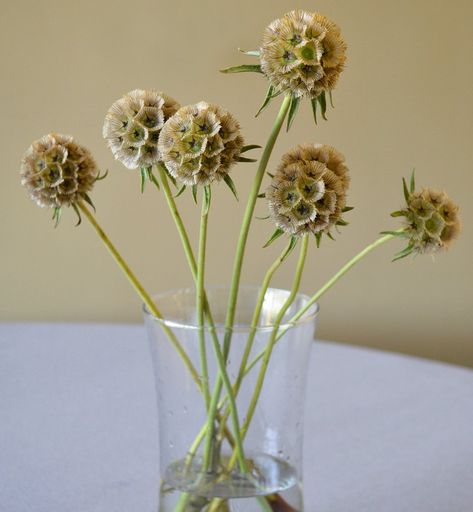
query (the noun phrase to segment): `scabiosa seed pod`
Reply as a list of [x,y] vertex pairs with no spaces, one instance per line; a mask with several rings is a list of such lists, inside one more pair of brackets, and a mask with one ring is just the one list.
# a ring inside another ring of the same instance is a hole
[[59,208],[73,205],[79,200],[84,198],[88,199],[87,193],[91,190],[99,175],[97,166],[89,151],[75,142],[72,136],[51,133],[33,142],[24,155],[21,164],[21,183],[28,191],[31,198],[41,207]]
[[166,168],[172,176],[186,185],[205,185],[224,179],[231,167],[239,158],[244,142],[240,132],[240,127],[234,116],[221,107],[203,102],[181,108],[167,121],[162,130],[159,139],[159,150]]
[[426,253],[435,253],[449,248],[454,240],[458,237],[460,230],[460,221],[458,213],[459,208],[449,198],[445,193],[428,188],[407,194],[407,208],[392,215],[403,215],[405,219],[405,232],[408,237],[408,246],[413,250],[409,252]]
[[334,88],[344,67],[346,59],[346,44],[341,36],[339,27],[333,22],[319,13],[311,13],[301,10],[295,10],[286,14],[281,18],[274,21],[267,27],[263,35],[263,41],[260,51],[260,61],[262,70],[276,90],[290,91],[294,97],[308,96],[313,99],[317,97],[324,91],[329,91]]
[[180,105],[172,98],[161,92],[153,90],[146,90],[136,89],[126,94],[112,105],[105,118],[103,129],[103,135],[115,158],[125,165],[129,169],[151,166],[160,160],[158,148],[158,140],[160,132],[165,123],[178,109]]
[[279,228],[288,234],[297,235],[312,233],[318,237],[325,233],[330,235],[330,229],[335,225],[343,225],[347,223],[342,220],[342,214],[346,206],[346,195],[349,182],[348,170],[343,155],[331,146],[306,144],[296,146],[284,155],[265,194],[268,201],[271,217]]

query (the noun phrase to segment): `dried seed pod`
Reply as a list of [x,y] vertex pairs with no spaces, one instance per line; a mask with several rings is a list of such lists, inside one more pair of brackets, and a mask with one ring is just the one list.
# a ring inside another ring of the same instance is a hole
[[261,69],[275,88],[287,92],[291,92],[294,97],[308,96],[313,99],[317,97],[324,91],[329,91],[334,88],[345,65],[347,45],[341,36],[339,27],[333,22],[319,13],[311,13],[301,10],[294,10],[275,20],[266,29],[263,35],[263,41],[260,51]]
[[205,185],[224,179],[231,167],[239,158],[243,145],[239,124],[231,114],[221,107],[204,102],[180,108],[165,124],[159,137],[159,150],[166,168],[172,176],[186,185]]
[[21,184],[25,186],[33,200],[41,207],[59,208],[73,205],[79,200],[87,196],[99,174],[97,166],[90,152],[85,148],[77,144],[71,136],[51,133],[33,142],[24,155],[21,164]]
[[159,161],[158,141],[160,132],[165,122],[178,110],[179,105],[174,99],[159,91],[136,89],[126,94],[112,105],[105,118],[103,129],[103,135],[115,158],[125,165],[129,169],[151,166]]
[[299,235],[307,233],[312,233],[319,236],[323,233],[330,233],[331,228],[338,223],[342,223],[342,214],[346,204],[346,194],[349,182],[348,170],[343,155],[331,146],[306,144],[297,146],[284,155],[266,192],[271,217],[279,228],[291,235]]

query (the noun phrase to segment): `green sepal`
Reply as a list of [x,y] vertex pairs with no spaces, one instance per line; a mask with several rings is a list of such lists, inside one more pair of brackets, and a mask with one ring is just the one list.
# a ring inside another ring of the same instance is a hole
[[322,234],[321,232],[317,232],[314,236],[315,236],[316,244],[317,248],[320,248],[320,244],[322,236]]
[[245,64],[243,65],[236,66],[225,68],[219,71],[226,74],[230,73],[234,73],[249,72],[263,73],[261,67],[261,65],[257,64]]
[[74,202],[72,205],[72,206],[78,218],[77,222],[75,225],[75,227],[79,226],[81,224],[82,220],[79,208],[78,207]]
[[318,103],[317,98],[312,98],[311,101],[312,110],[313,114],[313,118],[316,125],[317,125],[317,107]]
[[333,241],[337,241],[336,240],[330,232],[328,232],[327,231],[326,236]]
[[392,217],[408,216],[408,212],[404,210],[398,210],[393,212],[389,215]]
[[101,175],[99,171],[99,173],[95,179],[94,182],[100,181],[106,178],[109,172],[109,171],[107,168],[106,171],[102,174]]
[[259,194],[258,193],[257,198],[265,198],[266,196],[264,192]]
[[259,57],[260,55],[260,51],[258,50],[244,50],[240,48],[238,48],[238,50],[239,52],[249,56],[255,56]]
[[288,114],[287,121],[286,131],[288,132],[290,129],[292,125],[298,110],[300,103],[301,98],[299,97],[291,96],[291,97]]
[[269,239],[263,246],[263,248],[267,248],[269,246],[276,240],[284,234],[284,230],[283,230],[280,228],[276,228],[276,229],[273,233]]
[[415,169],[413,169],[411,174],[410,181],[410,192],[412,195],[415,191]]
[[269,85],[266,96],[263,102],[263,103],[258,111],[255,115],[255,117],[258,117],[266,108],[270,103],[272,99],[276,97],[282,93],[282,91],[281,90],[277,90],[273,85]]
[[396,254],[392,261],[393,262],[404,258],[408,256],[413,252],[414,248],[414,246],[410,244],[403,250]]
[[339,219],[336,223],[335,225],[338,226],[345,226],[349,225],[349,223],[343,219]]
[[224,181],[225,183],[229,188],[238,202],[239,199],[238,194],[236,188],[236,187],[230,175],[226,174],[224,177]]
[[92,200],[88,194],[84,192],[84,193],[81,194],[81,196],[85,202],[91,206],[95,213],[96,211],[96,209],[92,201]]
[[275,175],[269,172],[267,172],[265,173],[273,179]]
[[282,256],[280,260],[282,262],[284,262],[294,249],[296,247],[299,240],[299,237],[295,235],[292,235],[290,240],[290,244],[288,245],[287,249]]
[[346,206],[342,209],[342,213],[345,213],[353,210],[354,208],[355,207]]
[[270,215],[268,215],[263,217],[257,216],[256,215],[255,219],[260,220],[268,220],[270,217]]
[[327,106],[325,92],[324,90],[317,98],[321,108],[321,113],[324,120],[328,120],[326,116]]
[[147,171],[147,176],[149,180],[150,181],[155,185],[158,190],[160,190],[160,186],[159,182],[153,172],[151,167],[149,167]]
[[185,191],[187,187],[186,185],[182,185],[182,186],[174,197],[176,198],[183,194]]
[[410,198],[410,195],[405,178],[403,176],[402,180],[403,184],[403,191],[406,202],[409,202]]
[[209,211],[211,202],[211,189],[210,185],[206,185],[205,187],[204,185],[204,193],[203,197],[204,203],[204,215],[207,215]]
[[57,228],[60,221],[62,211],[61,207],[54,207],[53,212],[52,220],[55,221],[54,226],[54,228]]
[[197,204],[197,192],[198,188],[197,185],[193,184],[191,188],[193,198],[195,203]]
[[240,152],[240,154],[241,154],[254,149],[261,149],[262,147],[262,146],[254,144],[249,144],[251,145],[247,145],[243,146]]
[[335,108],[333,101],[333,99],[332,90],[329,90],[329,101],[332,108]]
[[247,163],[252,163],[257,161],[257,159],[242,157],[238,157],[237,160],[238,162]]

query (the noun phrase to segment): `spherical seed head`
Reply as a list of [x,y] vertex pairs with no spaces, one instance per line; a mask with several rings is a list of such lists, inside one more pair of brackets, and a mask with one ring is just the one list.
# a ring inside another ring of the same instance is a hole
[[135,169],[141,167],[148,167],[161,160],[158,149],[158,140],[160,132],[166,120],[178,110],[179,105],[174,99],[159,91],[136,89],[126,94],[112,105],[105,118],[103,129],[103,135],[115,158],[125,165],[128,169]]
[[261,68],[273,86],[278,90],[291,92],[296,97],[307,96],[314,98],[320,95],[323,91],[329,91],[334,88],[345,65],[347,45],[341,36],[339,27],[333,22],[319,13],[311,13],[301,10],[295,10],[286,14],[281,18],[274,21],[267,27],[263,35],[263,41],[260,51]]
[[74,204],[91,190],[98,176],[98,169],[90,152],[85,148],[77,144],[71,136],[51,133],[33,142],[24,154],[21,164],[21,182],[27,189],[31,198],[41,207],[59,208],[63,206],[69,206]]
[[346,195],[349,182],[348,170],[343,155],[331,146],[306,144],[297,146],[285,154],[266,192],[271,217],[279,228],[292,235],[301,235],[307,233],[329,233],[331,228],[340,220],[346,204]]
[[240,125],[231,114],[221,107],[204,102],[180,108],[165,124],[159,138],[159,150],[165,165],[171,175],[186,185],[207,185],[215,181],[220,181],[228,174],[231,167],[237,160],[240,155],[244,142],[240,132]]
[[409,245],[413,246],[415,252],[423,254],[426,253],[435,253],[450,247],[454,240],[458,237],[460,230],[460,221],[458,213],[459,208],[448,197],[445,193],[435,190],[429,188],[425,188],[419,192],[415,192],[409,195],[407,202],[407,209],[403,210],[406,221],[406,231],[410,236]]

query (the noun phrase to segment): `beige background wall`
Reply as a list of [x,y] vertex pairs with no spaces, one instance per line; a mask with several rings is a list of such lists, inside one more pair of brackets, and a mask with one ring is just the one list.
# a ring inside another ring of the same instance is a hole
[[[184,104],[206,99],[226,106],[241,122],[247,142],[262,144],[277,110],[275,104],[257,121],[253,116],[267,89],[262,77],[255,75],[223,76],[217,69],[246,61],[236,48],[256,48],[265,25],[295,6],[319,11],[338,21],[349,44],[348,66],[334,95],[337,108],[329,113],[329,121],[313,127],[309,105],[305,102],[291,132],[279,140],[271,165],[293,144],[307,141],[333,144],[345,153],[352,173],[350,224],[334,243],[327,240],[321,249],[310,254],[303,290],[311,293],[348,258],[377,236],[378,231],[397,226],[387,213],[402,205],[401,180],[415,165],[420,183],[446,189],[461,206],[464,225],[462,237],[451,252],[432,261],[429,257],[390,264],[390,257],[401,247],[396,241],[376,252],[323,299],[318,337],[420,355],[473,366],[472,275],[472,107],[473,3],[469,0],[436,1],[428,0],[288,1],[284,0],[194,1],[34,1],[2,2],[0,23],[1,91],[0,145],[3,165],[0,192],[0,313],[2,321],[140,321],[140,304],[87,224],[74,228],[74,212],[66,212],[59,229],[53,230],[49,212],[36,208],[19,185],[18,172],[20,156],[32,140],[51,130],[74,134],[78,141],[90,148],[103,169],[110,168],[109,178],[97,185],[93,195],[102,224],[152,292],[191,284],[190,277],[161,195],[150,189],[141,197],[138,176],[114,161],[101,138],[102,119],[111,102],[135,87],[163,89]],[[215,195],[209,246],[208,281],[218,283],[228,281],[243,204],[237,205],[222,186]],[[271,230],[269,222],[256,221],[252,230],[244,282],[257,283],[279,248],[260,249]],[[255,167],[244,164],[232,172],[242,197],[247,193]],[[188,197],[179,201],[189,227],[195,231],[197,210]],[[293,265],[287,265],[276,278],[277,286],[289,287]],[[258,214],[265,215],[262,203]]]

